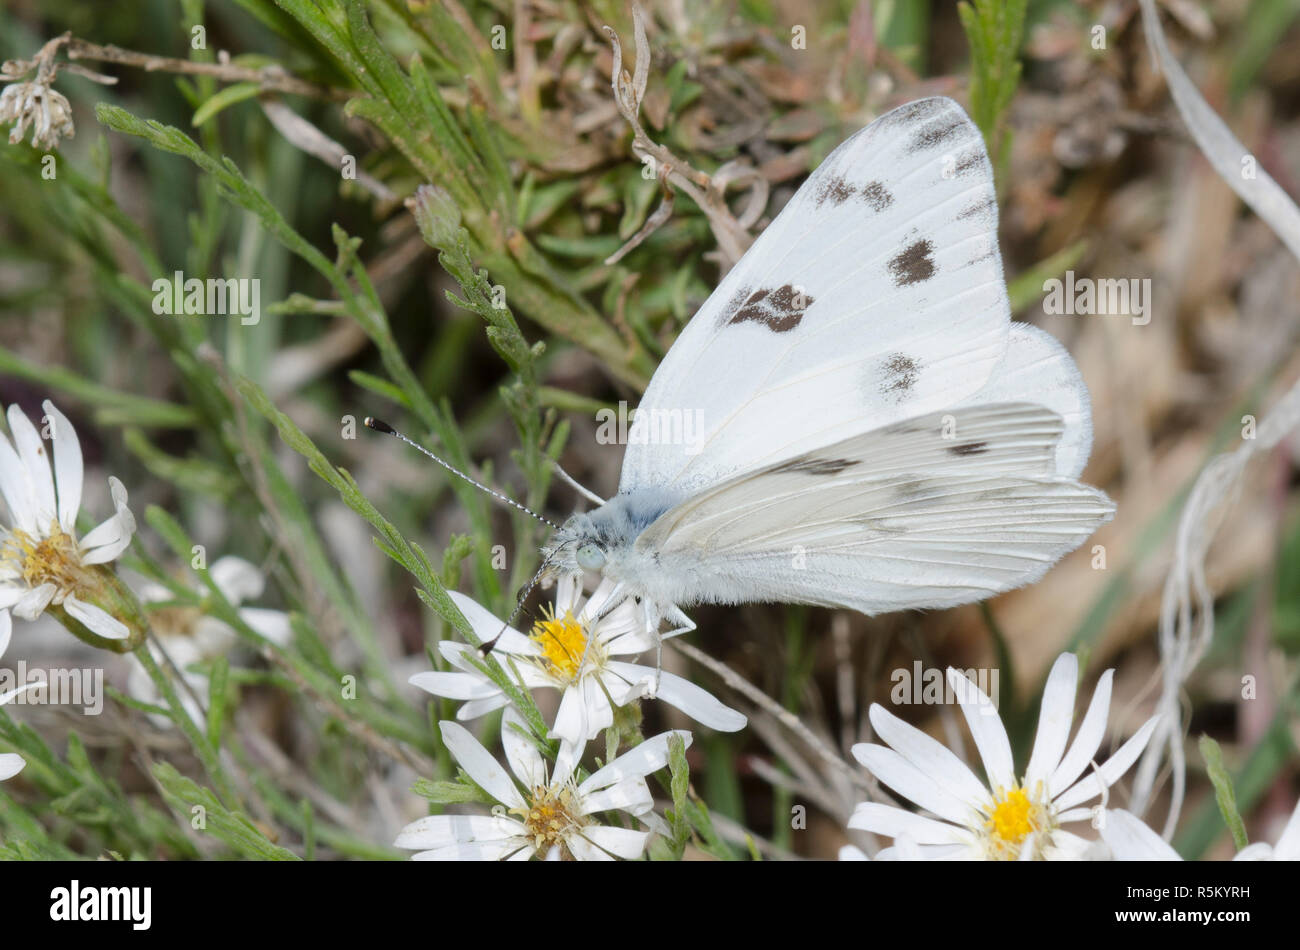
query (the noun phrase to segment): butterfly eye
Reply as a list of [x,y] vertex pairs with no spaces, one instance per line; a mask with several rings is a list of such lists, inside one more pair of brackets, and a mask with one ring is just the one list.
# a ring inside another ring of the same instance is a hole
[[576,557],[579,566],[587,570],[597,570],[603,567],[605,563],[605,553],[597,544],[589,543],[580,547],[577,552]]

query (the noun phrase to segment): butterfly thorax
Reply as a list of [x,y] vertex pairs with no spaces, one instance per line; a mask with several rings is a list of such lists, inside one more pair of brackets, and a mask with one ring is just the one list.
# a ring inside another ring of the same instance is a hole
[[558,574],[598,570],[605,576],[626,583],[630,590],[655,596],[654,585],[648,576],[653,573],[654,552],[637,546],[637,540],[658,518],[683,499],[680,493],[657,489],[643,489],[616,495],[596,510],[572,515],[542,550],[549,571]]

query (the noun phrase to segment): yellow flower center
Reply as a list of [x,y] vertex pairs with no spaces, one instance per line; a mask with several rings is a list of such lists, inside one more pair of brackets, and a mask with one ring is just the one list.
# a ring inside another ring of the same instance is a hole
[[18,573],[24,585],[30,589],[49,583],[57,587],[54,603],[60,603],[69,594],[76,592],[88,583],[88,579],[75,538],[54,522],[48,537],[36,539],[20,529],[11,531],[0,550],[0,562]]
[[589,638],[587,630],[573,615],[571,610],[558,618],[551,614],[535,623],[530,637],[543,651],[542,664],[546,671],[566,682],[571,682],[578,678],[585,661],[596,661],[597,644]]
[[[568,835],[585,825],[586,821],[578,812],[575,793],[570,785],[557,787],[535,786],[526,807],[511,809],[511,813],[520,816],[539,854],[544,856],[555,843],[564,846]],[[564,856],[569,857],[566,847]]]
[[986,844],[991,858],[998,860],[1014,860],[1018,858],[1025,840],[1032,834],[1050,831],[1052,824],[1049,810],[1041,800],[1041,782],[1034,795],[1024,788],[1018,786],[1008,790],[999,789],[994,798],[994,807],[984,823]]

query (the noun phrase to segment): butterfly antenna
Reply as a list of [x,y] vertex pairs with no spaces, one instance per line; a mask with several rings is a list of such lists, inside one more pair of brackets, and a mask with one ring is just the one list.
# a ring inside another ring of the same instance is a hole
[[532,578],[519,594],[515,609],[495,636],[479,646],[478,653],[482,657],[489,655],[502,635],[515,621],[529,596],[538,583],[548,565],[548,561],[544,559]]
[[486,486],[448,463],[428,449],[403,434],[381,420],[368,416],[364,421],[364,425],[373,430],[390,435],[418,450],[448,471],[501,502],[525,513],[555,530],[560,530],[558,525],[511,498]]

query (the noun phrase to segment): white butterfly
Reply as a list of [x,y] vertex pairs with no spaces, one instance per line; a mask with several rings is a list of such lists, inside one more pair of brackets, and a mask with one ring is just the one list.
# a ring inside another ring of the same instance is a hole
[[[829,155],[689,322],[653,376],[632,426],[617,495],[593,511],[572,516],[543,548],[547,572],[600,571],[642,604],[654,629],[664,617],[684,630],[694,628],[680,608],[698,603],[787,602],[851,608],[867,613],[964,604],[1035,581],[1114,514],[1106,494],[1076,481],[1090,453],[1091,431],[1088,392],[1069,355],[1049,334],[1011,320],[997,241],[997,207],[991,167],[979,132],[956,102],[931,97],[898,108],[858,132]],[[681,437],[655,439],[656,427]]]

